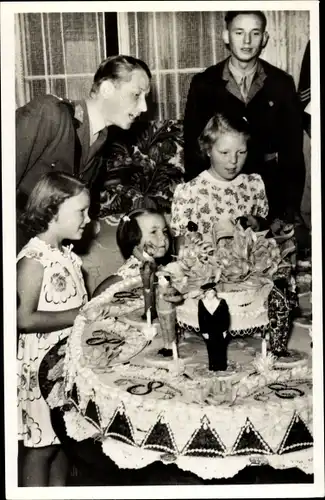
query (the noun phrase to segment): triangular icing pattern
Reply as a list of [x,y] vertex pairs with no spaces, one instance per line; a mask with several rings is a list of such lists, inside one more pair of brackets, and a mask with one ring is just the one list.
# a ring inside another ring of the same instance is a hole
[[224,456],[226,448],[219,436],[215,430],[210,427],[210,422],[205,415],[201,420],[201,426],[194,431],[191,437],[188,442],[185,446],[182,452],[182,455],[195,456]]
[[248,455],[253,453],[260,454],[272,454],[273,452],[269,445],[266,442],[261,435],[255,428],[249,418],[247,418],[244,426],[242,427],[230,453],[230,455]]
[[295,411],[292,418],[279,447],[277,453],[282,454],[301,450],[313,446],[313,437],[310,432],[306,424],[297,412]]
[[117,408],[110,422],[106,428],[104,432],[104,437],[113,437],[119,439],[128,443],[128,444],[135,445],[133,430],[131,422],[127,415],[126,416],[124,405],[122,405],[118,408]]
[[156,422],[151,428],[147,434],[141,446],[144,448],[162,451],[173,453],[178,453],[176,443],[173,434],[169,425],[167,422],[165,422],[163,414],[160,414]]
[[97,425],[100,429],[101,425],[101,422],[99,416],[99,411],[97,405],[90,399],[88,402],[86,409],[84,413],[84,417],[93,424]]

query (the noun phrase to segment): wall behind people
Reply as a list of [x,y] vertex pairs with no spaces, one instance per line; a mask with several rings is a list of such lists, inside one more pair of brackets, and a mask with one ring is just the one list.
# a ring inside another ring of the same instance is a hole
[[[229,54],[222,40],[225,12],[139,12],[119,14],[120,37],[124,51],[140,56],[148,62],[153,74],[152,98],[155,105],[151,108],[153,119],[182,119],[189,87],[193,75],[222,60]],[[309,11],[264,11],[267,19],[267,30],[271,36],[262,56],[265,60],[291,74],[297,87],[305,49],[310,36]],[[302,205],[302,214],[307,224],[310,225],[311,195],[310,185],[311,181],[310,170],[311,166],[309,137],[305,137],[304,148],[306,171],[306,182]]]
[[[153,99],[152,118],[165,119],[182,119],[189,87],[193,75],[222,60],[229,54],[222,40],[225,12],[169,12],[145,13],[122,13],[119,18],[119,29],[126,34],[121,37],[124,51],[141,55],[149,64],[153,74]],[[267,19],[267,30],[271,36],[262,56],[265,60],[291,74],[297,87],[305,49],[310,36],[309,11],[264,11]],[[307,136],[304,142],[306,173],[305,191],[302,203],[302,214],[307,224],[310,225],[310,143]]]
[[[106,43],[107,36],[113,31],[112,13],[95,12],[85,13],[39,13],[17,14],[15,18],[16,46],[16,96],[17,106],[21,106],[35,96],[50,92],[62,97],[73,99],[82,99],[90,89],[93,73],[103,58],[114,53],[108,53],[110,47],[114,50],[118,45],[118,52],[132,55],[146,61],[153,73],[153,98],[152,117],[162,119],[182,119],[189,85],[193,74],[225,58],[228,53],[221,36],[224,25],[224,12],[213,12],[137,12],[117,14],[117,38],[115,47],[110,38],[110,44]],[[265,11],[270,39],[262,57],[293,75],[296,85],[298,82],[301,63],[306,45],[309,38],[309,11]]]
[[15,55],[16,85],[16,106],[20,107],[35,97],[48,93],[52,93],[60,97],[78,100],[87,97],[92,84],[93,76],[101,61],[107,57],[118,54],[117,13],[111,12],[106,13],[100,12],[34,12],[15,14]]
[[[153,117],[160,119],[182,119],[190,82],[194,74],[222,60],[229,54],[222,40],[222,32],[224,28],[224,12],[134,12],[119,14],[119,21],[120,41],[122,45],[122,52],[127,53],[140,57],[148,63],[154,76],[153,83],[155,105]],[[306,45],[309,38],[309,11],[264,11],[267,18],[267,30],[270,34],[270,40],[262,56],[267,61],[291,74],[297,86],[300,72],[301,63]]]

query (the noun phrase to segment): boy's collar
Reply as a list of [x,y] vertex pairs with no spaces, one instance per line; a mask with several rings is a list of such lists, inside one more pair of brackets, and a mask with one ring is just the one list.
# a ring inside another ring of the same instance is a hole
[[241,77],[246,76],[250,76],[254,74],[257,70],[258,64],[258,60],[256,60],[255,65],[247,71],[236,67],[232,62],[231,58],[230,56],[228,63],[228,67],[230,72],[235,76]]
[[[225,62],[222,73],[222,79],[226,81],[230,81],[233,77],[231,72],[229,68],[230,62],[230,56],[223,62]],[[256,62],[255,78],[263,77],[263,80],[266,75],[264,68],[259,58],[258,58]],[[238,73],[240,71],[236,69]],[[244,71],[243,74],[244,76]]]

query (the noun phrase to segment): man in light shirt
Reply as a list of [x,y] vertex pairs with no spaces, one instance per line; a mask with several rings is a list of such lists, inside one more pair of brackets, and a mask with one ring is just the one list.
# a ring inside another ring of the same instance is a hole
[[293,79],[290,75],[265,61],[259,57],[267,43],[269,36],[266,30],[266,17],[262,11],[228,11],[225,17],[225,27],[222,37],[230,52],[230,56],[217,64],[194,76],[189,89],[184,119],[184,152],[185,168],[187,180],[192,179],[208,166],[205,159],[201,157],[198,145],[198,137],[213,114],[227,110],[246,118],[250,126],[252,136],[245,171],[258,173],[263,177],[270,206],[270,221],[277,217],[290,222],[300,221],[300,209],[305,179],[305,168],[303,152],[303,129],[300,103]]
[[[49,94],[36,97],[25,105],[16,110],[16,194],[17,216],[23,210],[28,196],[41,174],[53,170],[65,171],[84,181],[91,189],[98,175],[99,164],[98,157],[104,146],[108,132],[108,127],[115,126],[126,131],[139,115],[147,110],[146,98],[150,90],[151,73],[148,67],[143,61],[129,56],[118,55],[110,57],[102,62],[96,71],[89,97],[80,101],[72,101]],[[24,242],[24,237],[18,229],[17,234],[18,250]]]

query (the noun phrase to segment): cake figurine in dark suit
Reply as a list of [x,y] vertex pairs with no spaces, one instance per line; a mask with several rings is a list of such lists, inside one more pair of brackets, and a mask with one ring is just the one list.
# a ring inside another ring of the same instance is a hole
[[198,317],[201,335],[205,340],[208,352],[209,366],[209,370],[214,371],[223,371],[227,369],[227,355],[228,337],[227,333],[230,325],[230,316],[227,303],[224,299],[220,299],[217,294],[215,282],[211,282],[200,287],[204,292],[204,296],[198,301]]

